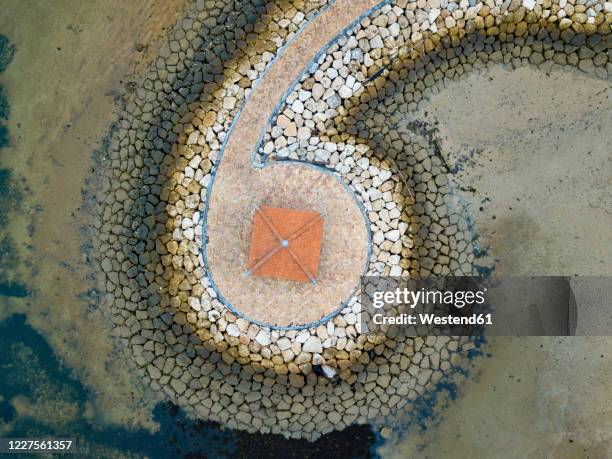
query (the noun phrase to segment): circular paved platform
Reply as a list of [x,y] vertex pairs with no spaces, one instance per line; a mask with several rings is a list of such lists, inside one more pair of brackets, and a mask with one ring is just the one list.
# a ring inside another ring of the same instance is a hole
[[[210,272],[218,290],[233,309],[251,320],[277,326],[297,326],[311,324],[340,309],[353,293],[365,271],[368,251],[368,231],[361,211],[353,196],[336,177],[308,165],[281,163],[258,170],[254,170],[245,177],[222,181],[225,197],[223,205],[211,207],[208,219],[208,235],[207,256]],[[324,228],[319,269],[315,284],[311,283],[250,275],[246,274],[254,210],[259,205],[320,212],[324,217]]]

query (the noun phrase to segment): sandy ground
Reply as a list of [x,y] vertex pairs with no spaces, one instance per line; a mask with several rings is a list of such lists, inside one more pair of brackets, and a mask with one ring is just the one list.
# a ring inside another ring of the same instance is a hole
[[[114,108],[113,97],[122,87],[124,77],[144,66],[155,48],[154,43],[175,22],[186,0],[150,0],[134,2],[111,0],[88,2],[77,0],[23,2],[19,0],[4,0],[0,15],[0,30],[18,47],[14,59],[2,77],[11,105],[9,125],[12,145],[2,153],[2,166],[11,168],[15,177],[25,177],[29,192],[20,214],[11,219],[9,230],[22,260],[32,260],[38,273],[33,279],[24,271],[23,278],[35,292],[35,297],[25,300],[3,300],[0,316],[16,311],[27,312],[29,322],[46,337],[56,351],[92,391],[99,414],[110,421],[148,424],[148,411],[136,409],[143,395],[134,393],[124,363],[112,355],[112,343],[97,311],[88,311],[86,301],[80,297],[89,288],[81,247],[80,226],[87,223],[78,211],[82,203],[81,188],[92,167],[91,154],[109,129]],[[26,237],[26,226],[35,225],[32,238]],[[42,211],[33,211],[37,205]]]
[[[458,174],[458,185],[476,190],[466,194],[482,246],[491,246],[497,269],[509,275],[610,275],[612,271],[612,245],[610,241],[612,189],[612,152],[609,146],[612,141],[612,105],[610,83],[586,77],[576,71],[545,74],[531,68],[523,68],[513,72],[498,67],[491,71],[472,74],[453,83],[422,106],[421,116],[428,112],[428,121],[438,120],[443,153],[451,165],[460,162],[465,169]],[[612,388],[609,383],[612,373],[612,337],[533,338],[497,338],[484,349],[492,355],[476,361],[477,366],[455,401],[439,409],[440,421],[423,434],[403,431],[379,451],[385,457],[520,457],[607,458],[612,450],[612,411],[608,402],[612,397]]]
[[443,457],[500,458],[608,458],[612,447],[612,409],[606,401],[612,399],[612,388],[608,383],[612,369],[612,344],[609,338],[571,338],[499,338],[487,349],[493,356],[484,360],[462,389],[457,401],[450,403],[444,410],[440,422],[424,433],[403,434],[400,439],[387,444],[379,451],[383,457],[401,458],[412,457],[439,458]]
[[612,275],[612,246],[610,239],[612,224],[612,152],[610,148],[612,119],[612,90],[610,82],[591,78],[578,71],[544,73],[528,66],[511,72],[497,65],[494,70],[472,75],[450,86],[431,100],[424,108],[438,121],[445,156],[451,165],[459,163],[466,169],[457,175],[458,185],[476,190],[472,193],[465,193],[483,246],[492,248],[492,255],[497,261],[496,270],[518,275],[556,274],[561,275]]

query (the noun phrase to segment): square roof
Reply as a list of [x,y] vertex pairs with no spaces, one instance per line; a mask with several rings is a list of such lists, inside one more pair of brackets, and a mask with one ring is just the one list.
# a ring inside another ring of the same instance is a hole
[[253,219],[251,241],[247,266],[249,273],[260,276],[305,282],[311,282],[315,285],[318,272],[324,223],[322,215],[315,211],[304,211],[293,209],[262,206],[257,207]]

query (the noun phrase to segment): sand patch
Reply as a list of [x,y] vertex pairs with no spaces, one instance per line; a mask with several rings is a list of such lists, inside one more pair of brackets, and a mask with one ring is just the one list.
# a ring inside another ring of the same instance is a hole
[[517,275],[541,274],[574,275],[599,275],[612,272],[612,249],[609,232],[612,222],[609,204],[612,200],[612,154],[609,146],[612,141],[612,93],[609,81],[591,78],[576,70],[556,71],[547,74],[529,66],[510,71],[497,66],[485,72],[471,74],[466,78],[453,82],[423,106],[439,124],[443,152],[451,166],[458,165],[461,170],[454,175],[460,187],[475,191],[463,194],[468,202],[483,246],[491,246],[491,256],[499,260],[496,268]]

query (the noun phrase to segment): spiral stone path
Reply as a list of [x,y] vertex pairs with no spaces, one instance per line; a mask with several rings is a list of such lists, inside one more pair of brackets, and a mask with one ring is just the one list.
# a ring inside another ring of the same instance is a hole
[[[501,0],[335,1],[198,1],[189,7],[159,51],[157,59],[122,98],[103,171],[95,253],[101,267],[98,284],[118,338],[142,383],[183,408],[191,416],[218,422],[226,427],[312,440],[352,424],[373,424],[384,430],[398,411],[408,412],[441,383],[462,372],[479,340],[472,337],[411,337],[390,333],[366,333],[359,321],[361,306],[356,288],[359,276],[471,275],[479,264],[474,229],[455,191],[452,173],[428,127],[411,118],[422,100],[444,88],[445,82],[490,65],[531,66],[545,72],[576,68],[593,78],[610,80],[612,4],[599,1]],[[319,286],[245,277],[251,221],[256,204],[321,212],[326,217]]]
[[[298,163],[277,164],[255,169],[253,161],[258,139],[272,115],[280,97],[325,44],[336,36],[355,19],[359,17],[376,4],[375,0],[346,1],[339,0],[318,16],[291,42],[266,72],[247,100],[230,133],[209,192],[209,208],[205,219],[207,242],[204,249],[211,278],[227,303],[246,316],[265,323],[284,326],[314,323],[342,306],[355,291],[366,269],[369,235],[362,211],[355,197],[337,178],[321,169],[317,169]],[[259,204],[319,211],[324,217],[324,238],[320,271],[316,285],[245,275],[253,209]],[[311,135],[307,127],[295,135],[306,138]]]

